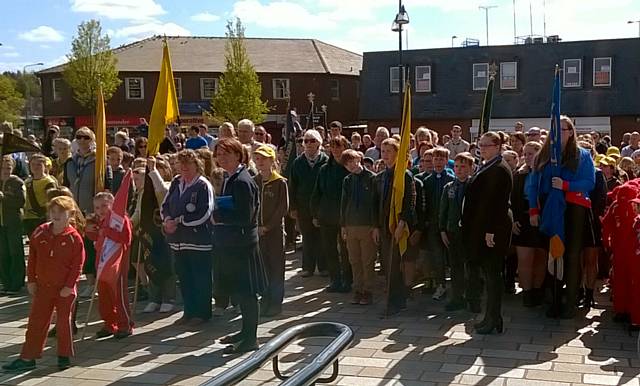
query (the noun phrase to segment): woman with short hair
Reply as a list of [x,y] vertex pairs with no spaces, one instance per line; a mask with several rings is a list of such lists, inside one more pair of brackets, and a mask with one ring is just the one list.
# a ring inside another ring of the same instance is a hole
[[501,312],[501,302],[504,284],[503,275],[504,260],[509,248],[513,221],[509,203],[512,186],[512,172],[502,157],[502,139],[496,132],[487,132],[480,139],[478,144],[483,162],[477,171],[468,181],[463,203],[462,224],[462,231],[469,249],[469,293],[477,295],[475,299],[468,299],[473,308],[477,307],[482,293],[480,271],[484,273],[487,296],[485,315],[484,320],[474,325],[475,331],[480,334],[491,334],[494,329],[500,334],[503,330],[503,322]]
[[224,181],[221,195],[217,201],[216,209],[213,213],[214,225],[215,254],[214,265],[214,281],[217,294],[230,296],[239,303],[242,316],[242,328],[240,332],[222,338],[220,342],[228,345],[223,352],[227,354],[241,353],[257,349],[257,328],[259,316],[258,296],[262,294],[267,284],[266,271],[259,251],[258,221],[260,202],[260,195],[258,187],[243,163],[243,146],[238,140],[230,138],[221,138],[215,148],[215,155],[218,165],[226,171],[227,175]]
[[134,156],[137,157],[146,157],[147,153],[148,139],[144,137],[139,137],[135,139],[134,152]]
[[180,287],[184,303],[184,315],[175,322],[179,325],[189,323],[190,326],[197,326],[211,318],[212,278],[212,259],[211,252],[213,248],[211,234],[211,218],[214,207],[214,195],[212,186],[203,175],[204,170],[202,162],[194,151],[186,149],[178,153],[178,159],[180,174],[174,178],[161,206],[161,213],[166,239],[173,254],[176,272],[180,281]]

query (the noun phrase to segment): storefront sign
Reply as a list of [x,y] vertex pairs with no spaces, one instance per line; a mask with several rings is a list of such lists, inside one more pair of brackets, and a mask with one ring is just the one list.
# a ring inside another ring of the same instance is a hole
[[[140,117],[136,116],[129,116],[111,115],[107,115],[107,126],[110,127],[114,126],[123,127],[137,127],[140,123]],[[94,124],[94,118],[91,116],[79,116],[75,118],[75,124],[77,128],[84,126],[92,127]]]

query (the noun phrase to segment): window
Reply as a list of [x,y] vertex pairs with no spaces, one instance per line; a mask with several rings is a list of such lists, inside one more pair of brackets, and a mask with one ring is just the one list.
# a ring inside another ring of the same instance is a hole
[[144,99],[144,78],[125,78],[126,98],[127,99],[135,100],[139,100]]
[[54,102],[63,100],[62,99],[62,85],[63,79],[61,78],[55,78],[57,79],[52,79],[52,92],[53,100]]
[[593,87],[607,87],[611,86],[612,57],[603,57],[601,58],[593,58]]
[[182,99],[182,89],[181,78],[174,78],[175,89],[176,91],[176,96],[178,100]]
[[431,66],[416,66],[415,73],[416,71],[415,88],[415,92],[431,92]]
[[[391,67],[390,70],[390,92],[393,93],[399,93],[400,88],[400,84],[399,67],[395,66],[397,67]],[[406,79],[406,69],[407,68],[403,67],[403,78]],[[403,82],[403,93],[405,90],[405,82]]]
[[501,62],[500,65],[500,89],[517,89],[517,62]]
[[339,100],[340,98],[340,84],[339,80],[334,80],[336,79],[332,80],[331,81],[331,99],[334,100]]
[[200,78],[200,90],[201,100],[211,100],[215,94],[217,90],[218,82],[218,78]]
[[563,87],[568,88],[577,88],[582,87],[582,59],[565,59],[563,62]]
[[488,83],[488,79],[489,63],[477,63],[473,65],[473,90],[486,90]]
[[290,94],[290,84],[289,79],[272,79],[273,97],[275,99],[285,99],[289,98]]

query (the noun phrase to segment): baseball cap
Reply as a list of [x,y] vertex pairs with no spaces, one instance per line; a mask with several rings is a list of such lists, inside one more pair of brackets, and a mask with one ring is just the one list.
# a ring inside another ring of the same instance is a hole
[[607,156],[610,156],[614,154],[619,155],[620,155],[620,151],[618,147],[612,146],[607,149]]
[[254,154],[259,154],[265,157],[274,159],[276,158],[276,154],[273,148],[267,145],[260,145],[254,152]]

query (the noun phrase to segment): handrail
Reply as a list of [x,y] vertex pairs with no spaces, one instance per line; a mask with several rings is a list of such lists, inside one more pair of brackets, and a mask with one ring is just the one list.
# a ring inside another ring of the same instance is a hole
[[[331,382],[337,378],[338,372],[338,357],[350,344],[353,340],[354,335],[352,329],[345,324],[330,322],[313,322],[291,327],[268,342],[246,359],[233,367],[217,375],[211,380],[202,384],[202,386],[227,386],[237,384],[262,367],[268,361],[273,360],[273,367],[275,375],[285,381],[280,385],[287,386],[304,386],[311,385],[316,382],[325,383]],[[334,337],[333,341],[328,345],[307,365],[289,377],[283,377],[278,368],[278,354],[293,341],[310,337]],[[332,364],[334,368],[332,376],[326,379],[320,379],[321,374]]]

